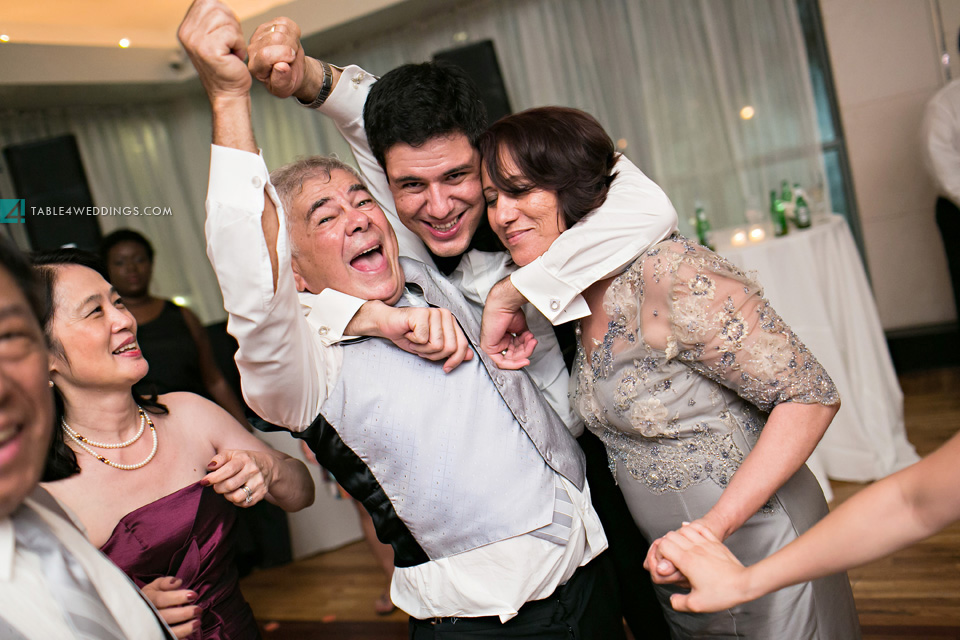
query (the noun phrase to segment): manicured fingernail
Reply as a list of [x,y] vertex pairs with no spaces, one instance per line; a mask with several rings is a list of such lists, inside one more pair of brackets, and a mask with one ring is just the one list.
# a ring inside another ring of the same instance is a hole
[[215,461],[211,461],[207,466],[208,469],[212,469],[216,467],[217,466],[217,462]]
[[205,487],[210,485],[210,481],[205,477],[199,481],[200,485]]
[[186,596],[187,602],[191,602],[197,599],[198,595],[196,592],[190,591]]
[[690,524],[690,522],[684,521],[681,522],[682,526],[685,526]]

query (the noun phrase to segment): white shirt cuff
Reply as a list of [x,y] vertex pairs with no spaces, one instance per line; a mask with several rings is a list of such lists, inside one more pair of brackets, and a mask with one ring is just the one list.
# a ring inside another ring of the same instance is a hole
[[269,181],[269,172],[261,155],[232,148],[211,144],[211,153],[210,176],[208,190],[208,200],[239,209],[253,211],[260,217],[264,207],[264,190]]
[[316,110],[338,122],[350,123],[362,118],[363,107],[368,93],[368,86],[376,82],[378,78],[355,65],[348,65],[341,70],[341,75],[336,86],[323,104]]
[[511,281],[516,288],[532,304],[555,326],[590,315],[589,307],[577,289],[551,275],[544,266],[542,256],[511,274]]
[[350,321],[366,300],[354,297],[336,290],[327,288],[322,291],[310,300],[310,311],[307,317],[310,325],[316,329],[319,340],[324,346],[330,346],[344,339],[344,333]]

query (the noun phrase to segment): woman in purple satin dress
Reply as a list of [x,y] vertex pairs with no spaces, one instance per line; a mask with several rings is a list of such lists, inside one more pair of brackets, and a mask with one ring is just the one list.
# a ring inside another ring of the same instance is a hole
[[58,424],[45,475],[45,487],[75,515],[94,542],[141,587],[179,638],[236,640],[260,637],[253,613],[239,591],[237,574],[233,561],[235,506],[248,507],[264,498],[291,512],[313,502],[314,488],[309,472],[301,462],[267,447],[216,404],[191,393],[172,393],[148,400],[135,396],[130,389],[149,369],[136,343],[136,322],[117,293],[97,270],[96,258],[75,250],[63,250],[34,259],[51,303],[44,327],[51,348],[50,378],[55,390]]

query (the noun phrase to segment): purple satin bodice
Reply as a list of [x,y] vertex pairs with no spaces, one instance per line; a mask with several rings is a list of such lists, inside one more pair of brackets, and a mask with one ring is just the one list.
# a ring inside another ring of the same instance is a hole
[[195,604],[202,608],[200,631],[190,636],[190,640],[243,640],[259,638],[259,633],[252,611],[239,590],[238,573],[234,563],[234,539],[233,528],[236,521],[236,507],[211,488],[195,483],[128,513],[122,518],[101,550],[140,587],[162,576],[173,576],[183,579],[182,589],[190,589],[199,594]]

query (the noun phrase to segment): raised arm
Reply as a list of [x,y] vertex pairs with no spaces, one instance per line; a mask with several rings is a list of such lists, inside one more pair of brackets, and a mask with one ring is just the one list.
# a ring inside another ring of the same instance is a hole
[[[658,255],[646,258],[645,273],[654,274],[644,278],[645,289],[640,312],[641,331],[647,343],[688,364],[693,370],[736,391],[741,397],[771,414],[755,443],[714,506],[699,520],[720,539],[725,539],[751,517],[803,465],[816,446],[839,407],[840,399],[827,373],[763,297],[759,287],[728,262],[697,245],[677,242],[663,244]],[[658,551],[654,543],[648,561]]]
[[192,5],[178,32],[181,42],[196,67],[211,104],[213,119],[213,141],[206,221],[207,253],[217,276],[228,315],[228,330],[239,342],[237,361],[247,404],[266,420],[298,431],[307,427],[315,418],[339,367],[338,352],[320,348],[311,338],[311,330],[301,311],[290,267],[290,253],[280,207],[255,141],[250,116],[250,77],[244,62],[245,49],[239,22],[227,6],[215,0],[199,0]]
[[676,610],[699,612],[720,611],[757,598],[784,587],[829,575],[865,564],[926,538],[960,518],[960,492],[955,491],[960,482],[960,434],[955,434],[946,444],[925,459],[864,489],[838,507],[808,531],[779,551],[754,565],[744,568],[710,532],[692,525],[668,534],[661,545],[662,554],[681,570],[692,585],[692,593],[672,595],[671,603]]

